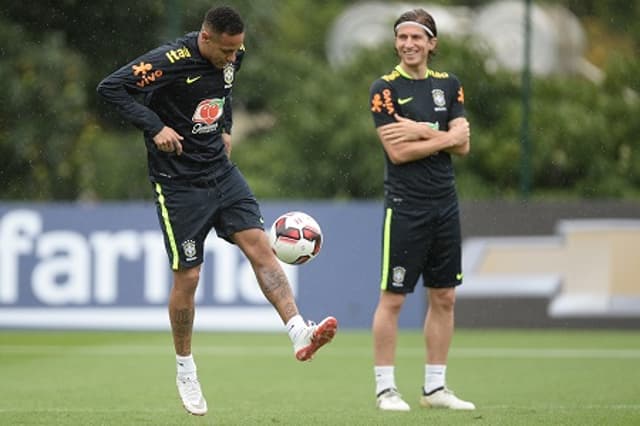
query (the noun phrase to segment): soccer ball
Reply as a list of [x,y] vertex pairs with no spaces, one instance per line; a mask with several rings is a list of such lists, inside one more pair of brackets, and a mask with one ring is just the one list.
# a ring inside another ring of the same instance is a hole
[[303,264],[314,258],[319,254],[322,244],[322,232],[320,227],[314,218],[303,212],[295,211],[286,213],[277,218],[271,227],[269,235],[269,241],[273,251],[278,258],[285,263],[297,265]]

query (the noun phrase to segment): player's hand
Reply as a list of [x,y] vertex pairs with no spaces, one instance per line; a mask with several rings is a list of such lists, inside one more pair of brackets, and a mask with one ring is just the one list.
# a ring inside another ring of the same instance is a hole
[[437,135],[437,131],[422,123],[406,118],[400,116],[396,114],[395,117],[397,121],[383,126],[379,129],[380,133],[384,140],[391,144],[395,144],[403,142],[409,142],[429,139]]
[[404,123],[408,132],[408,136],[414,140],[427,140],[432,138],[438,136],[439,131],[433,128],[432,125],[426,122],[420,122],[409,119],[401,116],[396,113],[394,116],[398,123]]
[[470,126],[468,121],[464,118],[458,118],[452,122],[450,127],[449,132],[453,138],[453,146],[463,145],[469,141],[470,137]]
[[165,152],[173,152],[175,151],[177,155],[181,155],[183,151],[181,142],[184,138],[180,135],[173,129],[165,125],[153,138],[153,140],[158,150]]

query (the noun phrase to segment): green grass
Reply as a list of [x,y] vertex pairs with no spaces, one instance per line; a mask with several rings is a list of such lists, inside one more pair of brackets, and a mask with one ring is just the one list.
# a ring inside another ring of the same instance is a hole
[[405,332],[400,335],[396,369],[397,383],[413,411],[406,413],[382,413],[375,410],[370,333],[342,330],[332,344],[322,350],[314,361],[305,364],[295,361],[286,334],[196,333],[193,345],[201,381],[209,403],[209,414],[201,418],[186,415],[179,402],[174,382],[175,376],[174,358],[169,333],[55,332],[0,331],[0,425],[308,425],[388,425],[421,424],[440,425],[640,425],[640,331],[534,331],[458,330],[451,351],[447,376],[449,385],[461,396],[476,403],[479,408],[471,413],[421,409],[416,402],[423,379],[423,352],[421,335],[417,332]]

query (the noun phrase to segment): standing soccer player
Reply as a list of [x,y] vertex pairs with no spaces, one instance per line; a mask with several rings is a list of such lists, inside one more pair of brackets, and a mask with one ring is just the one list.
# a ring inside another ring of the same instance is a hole
[[[198,380],[191,345],[195,306],[194,298],[201,268],[205,238],[213,227],[219,237],[237,245],[251,263],[261,290],[280,316],[292,341],[296,358],[301,361],[310,360],[319,348],[331,341],[337,330],[337,319],[328,317],[318,324],[305,323],[299,312],[287,278],[272,251],[263,228],[263,221],[258,203],[241,173],[230,160],[232,116],[230,100],[234,79],[244,57],[244,22],[236,11],[228,7],[211,8],[206,14],[200,31],[193,32],[144,54],[105,78],[98,86],[98,93],[115,106],[121,114],[143,132],[148,155],[149,176],[153,187],[158,217],[173,274],[173,283],[169,300],[169,314],[177,362],[177,387],[184,407],[190,414],[203,415],[207,413],[207,405]],[[137,102],[133,95],[143,95],[143,102]]]
[[454,75],[431,70],[427,65],[437,46],[437,29],[433,17],[423,9],[414,9],[401,15],[394,24],[396,52],[401,61],[392,72],[373,82],[370,91],[371,110],[378,135],[384,149],[386,168],[384,183],[385,195],[381,292],[373,320],[374,354],[377,406],[380,410],[407,411],[411,409],[398,392],[394,374],[399,315],[408,294],[413,292],[421,275],[428,293],[429,304],[424,324],[424,335],[426,351],[424,384],[419,405],[426,407],[473,410],[474,404],[457,398],[446,386],[445,375],[448,353],[454,330],[455,287],[461,284],[461,240],[458,203],[451,155],[466,155],[470,148],[470,129],[464,115],[462,86]]

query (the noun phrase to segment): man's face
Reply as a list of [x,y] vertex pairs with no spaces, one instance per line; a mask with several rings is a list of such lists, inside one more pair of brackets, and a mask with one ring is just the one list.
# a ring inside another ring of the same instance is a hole
[[431,50],[435,49],[436,43],[436,38],[429,38],[424,29],[416,25],[403,25],[398,29],[395,40],[395,46],[397,53],[400,58],[402,63],[411,66],[417,66],[427,62],[428,55]]
[[226,33],[218,34],[206,30],[202,30],[201,35],[203,42],[201,46],[201,54],[211,62],[216,68],[222,68],[229,63],[235,61],[237,52],[242,46],[244,42],[244,32],[236,35],[230,35]]

